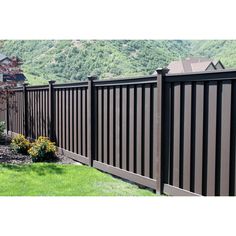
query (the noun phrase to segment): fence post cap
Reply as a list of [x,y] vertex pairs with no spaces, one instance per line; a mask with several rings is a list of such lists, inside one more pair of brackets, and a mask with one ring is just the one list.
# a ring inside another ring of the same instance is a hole
[[92,81],[97,79],[97,76],[96,75],[92,75],[87,77],[89,81]]
[[165,75],[166,74],[169,72],[169,69],[165,67],[166,68],[157,68],[156,70],[157,74]]
[[24,88],[26,86],[30,84],[26,82],[25,82],[22,84]]
[[49,80],[48,82],[49,84],[53,84],[57,81],[53,80]]

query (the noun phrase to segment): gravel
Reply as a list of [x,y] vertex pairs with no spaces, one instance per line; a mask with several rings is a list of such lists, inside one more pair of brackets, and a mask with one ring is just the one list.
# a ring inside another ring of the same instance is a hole
[[[17,153],[11,150],[10,145],[9,146],[10,141],[9,140],[5,140],[1,142],[0,143],[0,163],[19,164],[27,164],[32,163],[32,160],[29,155],[25,155]],[[79,163],[63,155],[57,153],[56,158],[54,163],[63,164],[79,164]]]

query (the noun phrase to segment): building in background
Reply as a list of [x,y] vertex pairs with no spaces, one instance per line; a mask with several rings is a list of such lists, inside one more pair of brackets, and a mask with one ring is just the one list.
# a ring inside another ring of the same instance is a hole
[[221,61],[219,60],[215,61],[208,58],[195,57],[191,57],[189,58],[183,59],[176,61],[172,61],[167,67],[169,70],[168,74],[173,73],[183,73],[198,72],[209,71],[225,69],[225,68]]
[[[4,67],[3,68],[8,66],[9,65],[11,69],[16,71],[16,73],[8,74],[10,73],[5,73],[4,71],[0,71],[0,81],[5,82],[16,82],[17,87],[18,86],[23,86],[21,85],[25,82],[26,78],[22,72],[21,71],[19,67],[22,65],[22,61],[18,58],[16,57],[10,58],[0,53],[0,66]],[[15,66],[17,68],[14,68],[14,64]]]

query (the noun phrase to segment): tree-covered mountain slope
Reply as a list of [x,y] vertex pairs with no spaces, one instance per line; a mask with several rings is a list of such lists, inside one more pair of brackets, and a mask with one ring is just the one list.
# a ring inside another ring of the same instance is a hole
[[200,41],[178,40],[105,40],[101,41],[93,40],[41,40],[37,41],[33,40],[8,40],[0,42],[0,52],[10,56],[18,56],[24,61],[23,70],[30,83],[34,84],[47,83],[47,80],[53,79],[59,82],[82,80],[86,79],[88,75],[97,75],[100,79],[104,79],[112,77],[139,75],[148,75],[153,73],[157,67],[167,66],[170,61],[189,56],[207,56],[213,59],[220,59],[224,63],[226,67],[236,67],[236,41]]

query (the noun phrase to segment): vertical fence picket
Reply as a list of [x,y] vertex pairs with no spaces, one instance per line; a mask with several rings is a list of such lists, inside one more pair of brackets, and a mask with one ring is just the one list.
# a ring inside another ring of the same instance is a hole
[[135,172],[135,141],[134,143],[135,137],[135,129],[136,131],[135,124],[135,86],[130,86],[130,91],[129,108],[129,115],[130,113],[129,120],[129,125],[130,123],[129,132],[129,171],[134,172]]
[[229,194],[230,185],[229,181],[230,163],[230,135],[231,125],[230,127],[231,119],[231,94],[232,86],[231,82],[225,81],[222,85],[222,102],[221,123],[221,153],[220,162],[221,160],[220,167],[220,195],[228,196]]
[[114,153],[115,155],[114,148],[115,147],[114,142],[115,138],[114,137],[114,113],[115,115],[114,108],[115,110],[114,101],[114,90],[112,86],[110,89],[109,87],[109,145],[109,163],[110,165],[114,165]]
[[190,191],[190,171],[191,161],[190,163],[191,157],[190,158],[191,152],[191,109],[192,95],[191,91],[192,87],[191,83],[187,83],[189,84],[185,84],[184,88],[185,92],[184,101],[184,123],[183,142],[183,147],[184,145],[183,152],[183,177],[184,175],[183,182],[183,188]]
[[194,170],[195,175],[194,180],[195,178],[195,184],[194,182],[195,188],[195,192],[199,194],[202,194],[202,183],[203,163],[203,124],[204,94],[204,84],[201,82],[196,84],[196,110],[195,137],[195,172]]

